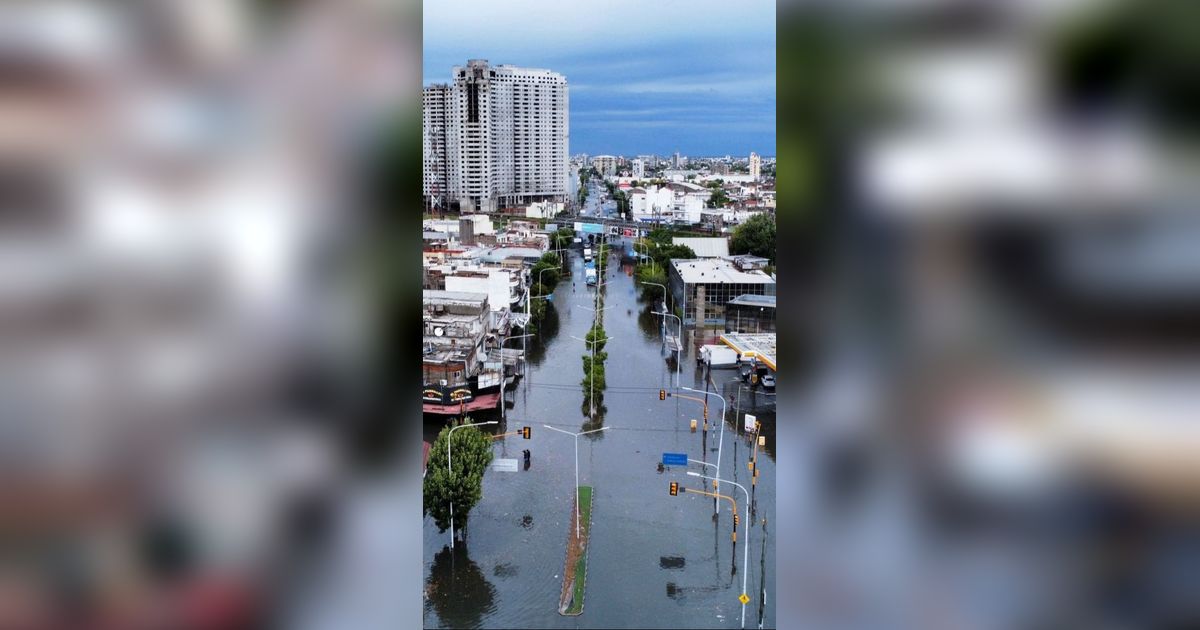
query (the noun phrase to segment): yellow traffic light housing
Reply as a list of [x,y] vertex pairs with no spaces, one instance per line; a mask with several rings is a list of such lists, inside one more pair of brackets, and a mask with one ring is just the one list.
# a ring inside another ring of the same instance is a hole
[[525,426],[527,427],[523,427],[522,432],[521,432],[524,439],[531,439],[531,427]]
[[660,389],[659,396],[660,401],[662,401],[666,399],[666,390],[664,389]]
[[678,494],[679,485],[678,482],[670,482],[669,488],[669,492],[671,496],[677,496]]

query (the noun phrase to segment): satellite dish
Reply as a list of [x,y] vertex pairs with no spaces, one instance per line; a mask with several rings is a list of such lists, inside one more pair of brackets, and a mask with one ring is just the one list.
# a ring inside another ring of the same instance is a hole
[[438,337],[440,337],[444,335],[444,329],[441,327],[436,327],[434,330],[434,335]]

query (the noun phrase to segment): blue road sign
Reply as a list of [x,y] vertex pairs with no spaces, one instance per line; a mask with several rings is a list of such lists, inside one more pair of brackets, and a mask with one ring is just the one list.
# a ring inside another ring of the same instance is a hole
[[668,453],[664,452],[662,458],[662,464],[670,466],[687,466],[687,457],[686,453]]

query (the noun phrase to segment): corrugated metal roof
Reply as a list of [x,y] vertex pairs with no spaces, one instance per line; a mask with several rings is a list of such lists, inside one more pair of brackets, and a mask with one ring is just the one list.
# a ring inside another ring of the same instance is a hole
[[726,303],[728,304],[776,308],[776,295],[770,295],[744,294]]
[[681,245],[689,247],[695,254],[698,258],[719,258],[729,256],[728,241],[727,237],[675,237],[672,242],[676,245]]

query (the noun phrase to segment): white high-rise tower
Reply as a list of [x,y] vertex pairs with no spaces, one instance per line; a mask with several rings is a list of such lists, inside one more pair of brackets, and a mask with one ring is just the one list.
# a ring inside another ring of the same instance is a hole
[[[426,152],[424,168],[424,186],[427,202],[432,202],[433,191],[440,185],[448,189],[447,199],[458,202],[461,210],[491,212],[505,206],[544,200],[565,202],[568,191],[568,89],[565,77],[552,71],[503,65],[490,66],[486,60],[471,60],[465,65],[452,68],[453,84],[425,87],[424,133]],[[433,140],[440,137],[437,128],[439,106],[445,109],[445,142],[439,148]],[[443,160],[446,165],[446,175],[438,174],[436,167]]]

